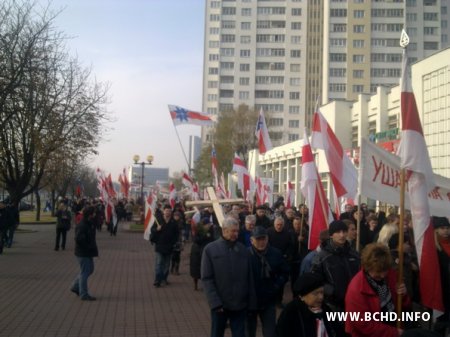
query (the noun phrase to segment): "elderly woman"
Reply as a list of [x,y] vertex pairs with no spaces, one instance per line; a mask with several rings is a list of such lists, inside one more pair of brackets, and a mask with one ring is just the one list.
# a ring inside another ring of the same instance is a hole
[[324,282],[320,275],[312,273],[304,273],[296,281],[294,287],[294,300],[287,304],[281,313],[277,323],[277,337],[299,337],[303,336],[307,337],[324,336],[345,336],[344,332],[337,323],[328,321],[326,313],[331,310],[324,304]]
[[365,320],[365,313],[372,313],[371,318],[376,313],[383,313],[387,314],[396,312],[397,296],[403,296],[402,305],[404,309],[409,308],[411,302],[406,293],[406,288],[404,283],[397,285],[397,279],[396,272],[391,268],[392,264],[392,259],[389,249],[386,245],[379,243],[373,243],[366,246],[362,252],[361,257],[362,270],[357,273],[350,283],[348,287],[345,299],[345,308],[348,313],[360,313],[360,319],[352,319],[348,315],[345,325],[346,332],[353,336],[371,336],[394,337],[402,335],[403,330],[396,327],[397,321],[393,322],[385,321],[376,321],[372,319]]

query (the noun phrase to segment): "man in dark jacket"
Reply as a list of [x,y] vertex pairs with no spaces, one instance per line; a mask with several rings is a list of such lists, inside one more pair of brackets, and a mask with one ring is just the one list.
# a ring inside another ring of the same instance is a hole
[[163,216],[152,225],[151,232],[151,236],[150,238],[151,242],[155,244],[155,255],[156,259],[155,264],[155,276],[154,287],[160,287],[162,283],[168,284],[167,278],[169,273],[170,262],[173,249],[178,240],[179,232],[178,225],[172,216],[172,210],[170,206],[166,205],[163,210]]
[[90,295],[88,291],[87,280],[94,270],[94,264],[93,257],[98,257],[98,250],[96,242],[96,224],[94,220],[95,219],[96,211],[95,207],[91,206],[86,206],[83,211],[83,218],[77,225],[75,229],[75,254],[77,257],[80,267],[80,274],[75,279],[72,284],[71,291],[80,296],[81,300],[86,301],[94,301],[97,299]]
[[256,337],[257,321],[257,315],[260,318],[264,337],[275,337],[276,331],[276,303],[279,292],[288,280],[289,274],[289,267],[279,250],[269,245],[267,230],[262,227],[257,227],[252,231],[251,242],[252,246],[249,248],[251,255],[251,263],[257,300],[257,311],[250,313],[247,320],[248,337]]
[[237,241],[239,230],[239,224],[237,220],[228,216],[222,223],[222,236],[217,240],[209,244],[205,247],[202,255],[201,268],[201,278],[211,311],[211,337],[223,337],[227,322],[229,320],[233,337],[245,337],[245,323],[248,310],[256,310],[256,299],[254,287],[254,282],[250,264],[250,254],[247,248],[241,243]]
[[360,259],[358,254],[355,250],[351,248],[347,240],[347,235],[348,229],[346,224],[340,220],[331,222],[329,226],[329,230],[330,239],[321,244],[321,251],[315,257],[312,263],[312,272],[321,275],[325,282],[324,292],[325,296],[325,302],[333,311],[344,311],[344,303],[346,291],[349,284],[354,275],[360,270]]
[[263,205],[256,207],[256,221],[255,226],[261,226],[267,229],[267,228],[271,227],[271,222],[269,218],[266,213],[267,208]]

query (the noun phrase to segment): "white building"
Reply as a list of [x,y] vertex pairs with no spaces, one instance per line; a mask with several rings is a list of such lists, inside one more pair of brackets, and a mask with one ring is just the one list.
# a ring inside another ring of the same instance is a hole
[[[376,95],[359,94],[357,101],[335,101],[320,107],[321,111],[341,142],[343,148],[355,158],[357,158],[362,137],[367,138],[393,151],[400,136],[400,86],[390,88],[378,86]],[[412,65],[412,83],[434,172],[450,179],[450,111],[450,48],[448,48]],[[301,141],[296,141],[273,149],[262,156],[256,157],[257,153],[250,154],[248,158],[256,158],[250,162],[252,174],[261,176],[274,178],[274,193],[284,195],[288,180],[295,184],[297,205],[302,200],[299,188],[301,179]],[[316,156],[316,162],[329,198],[329,187],[328,168],[321,149]]]

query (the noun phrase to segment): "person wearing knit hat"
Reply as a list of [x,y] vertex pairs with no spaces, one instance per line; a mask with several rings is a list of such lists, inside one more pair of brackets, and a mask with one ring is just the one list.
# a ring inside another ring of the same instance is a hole
[[346,224],[340,220],[331,222],[328,229],[330,238],[321,244],[321,251],[315,257],[312,262],[311,271],[322,276],[325,283],[325,302],[331,308],[336,311],[344,311],[344,300],[347,287],[353,277],[360,270],[360,261],[359,254],[352,248],[347,240],[348,229]]
[[335,322],[331,322],[327,320],[326,312],[331,311],[324,302],[324,281],[320,275],[308,272],[301,275],[295,283],[294,288],[295,298],[286,307],[281,313],[277,323],[277,336],[282,337],[307,336],[345,336],[344,329]]
[[448,286],[450,283],[450,225],[449,221],[447,217],[437,217],[433,216],[433,225],[435,229],[435,240],[439,262],[440,268],[440,272],[444,307],[445,311],[443,315],[438,318],[438,322],[446,321],[450,321],[450,287]]

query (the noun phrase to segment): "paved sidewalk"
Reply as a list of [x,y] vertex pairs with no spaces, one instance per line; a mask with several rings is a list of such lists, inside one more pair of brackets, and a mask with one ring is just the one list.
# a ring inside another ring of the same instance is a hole
[[171,285],[157,289],[152,286],[153,278],[154,258],[153,247],[143,239],[142,234],[119,230],[117,237],[112,237],[105,231],[98,233],[97,240],[101,257],[95,259],[95,270],[89,281],[90,293],[98,299],[94,302],[83,302],[68,290],[79,269],[74,253],[73,230],[69,231],[66,251],[54,251],[55,225],[21,225],[20,229],[31,229],[32,233],[17,232],[13,247],[5,250],[4,254],[0,256],[0,336],[17,337],[55,336],[59,337],[86,336],[98,337],[131,336],[181,336],[203,337],[209,335],[210,317],[206,299],[202,291],[193,291],[193,283],[189,275],[189,246],[182,252],[181,275],[168,277]]

